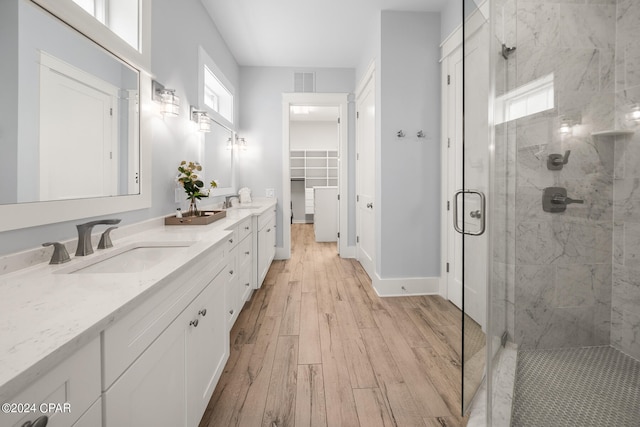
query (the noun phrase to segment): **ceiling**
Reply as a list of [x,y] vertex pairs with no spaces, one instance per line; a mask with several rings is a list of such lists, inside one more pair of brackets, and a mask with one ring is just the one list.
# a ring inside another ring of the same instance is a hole
[[384,10],[440,12],[448,0],[233,0],[201,0],[240,66],[337,67],[353,68],[357,66],[380,11]]

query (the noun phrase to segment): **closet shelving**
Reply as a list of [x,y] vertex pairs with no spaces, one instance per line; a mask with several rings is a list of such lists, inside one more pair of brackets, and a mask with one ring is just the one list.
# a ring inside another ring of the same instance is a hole
[[338,185],[338,154],[337,150],[327,150],[310,149],[306,150],[294,150],[290,151],[290,175],[292,181],[305,181],[305,214],[315,214],[314,203],[314,187],[332,187]]
[[338,154],[337,150],[312,150],[292,150],[290,153],[290,158],[291,180],[305,180],[305,188],[312,188],[318,186],[338,186]]

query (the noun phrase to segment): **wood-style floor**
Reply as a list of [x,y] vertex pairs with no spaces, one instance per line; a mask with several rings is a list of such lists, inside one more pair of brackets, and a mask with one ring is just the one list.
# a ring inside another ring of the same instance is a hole
[[451,304],[438,296],[379,298],[373,290],[370,279],[357,261],[337,257],[335,243],[315,243],[312,225],[293,224],[292,229],[292,259],[273,262],[263,285],[245,306],[231,332],[231,350],[228,362],[199,427],[255,426],[272,427],[314,426],[343,427],[358,426],[365,427],[386,426],[429,427],[464,426],[467,419],[460,417],[461,396],[461,313]]

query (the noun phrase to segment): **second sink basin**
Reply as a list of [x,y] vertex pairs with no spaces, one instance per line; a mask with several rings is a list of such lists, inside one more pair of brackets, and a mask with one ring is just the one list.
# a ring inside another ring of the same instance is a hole
[[163,261],[184,251],[195,242],[147,242],[143,243],[136,243],[126,246],[119,250],[95,259],[90,259],[73,266],[58,271],[58,273],[67,274],[91,274],[138,273],[151,269]]

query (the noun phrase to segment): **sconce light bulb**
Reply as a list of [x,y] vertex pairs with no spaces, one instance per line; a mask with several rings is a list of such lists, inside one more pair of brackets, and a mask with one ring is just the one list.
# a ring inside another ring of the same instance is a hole
[[632,121],[640,121],[640,105],[636,104],[634,104],[631,108],[629,113],[626,116],[627,120]]

